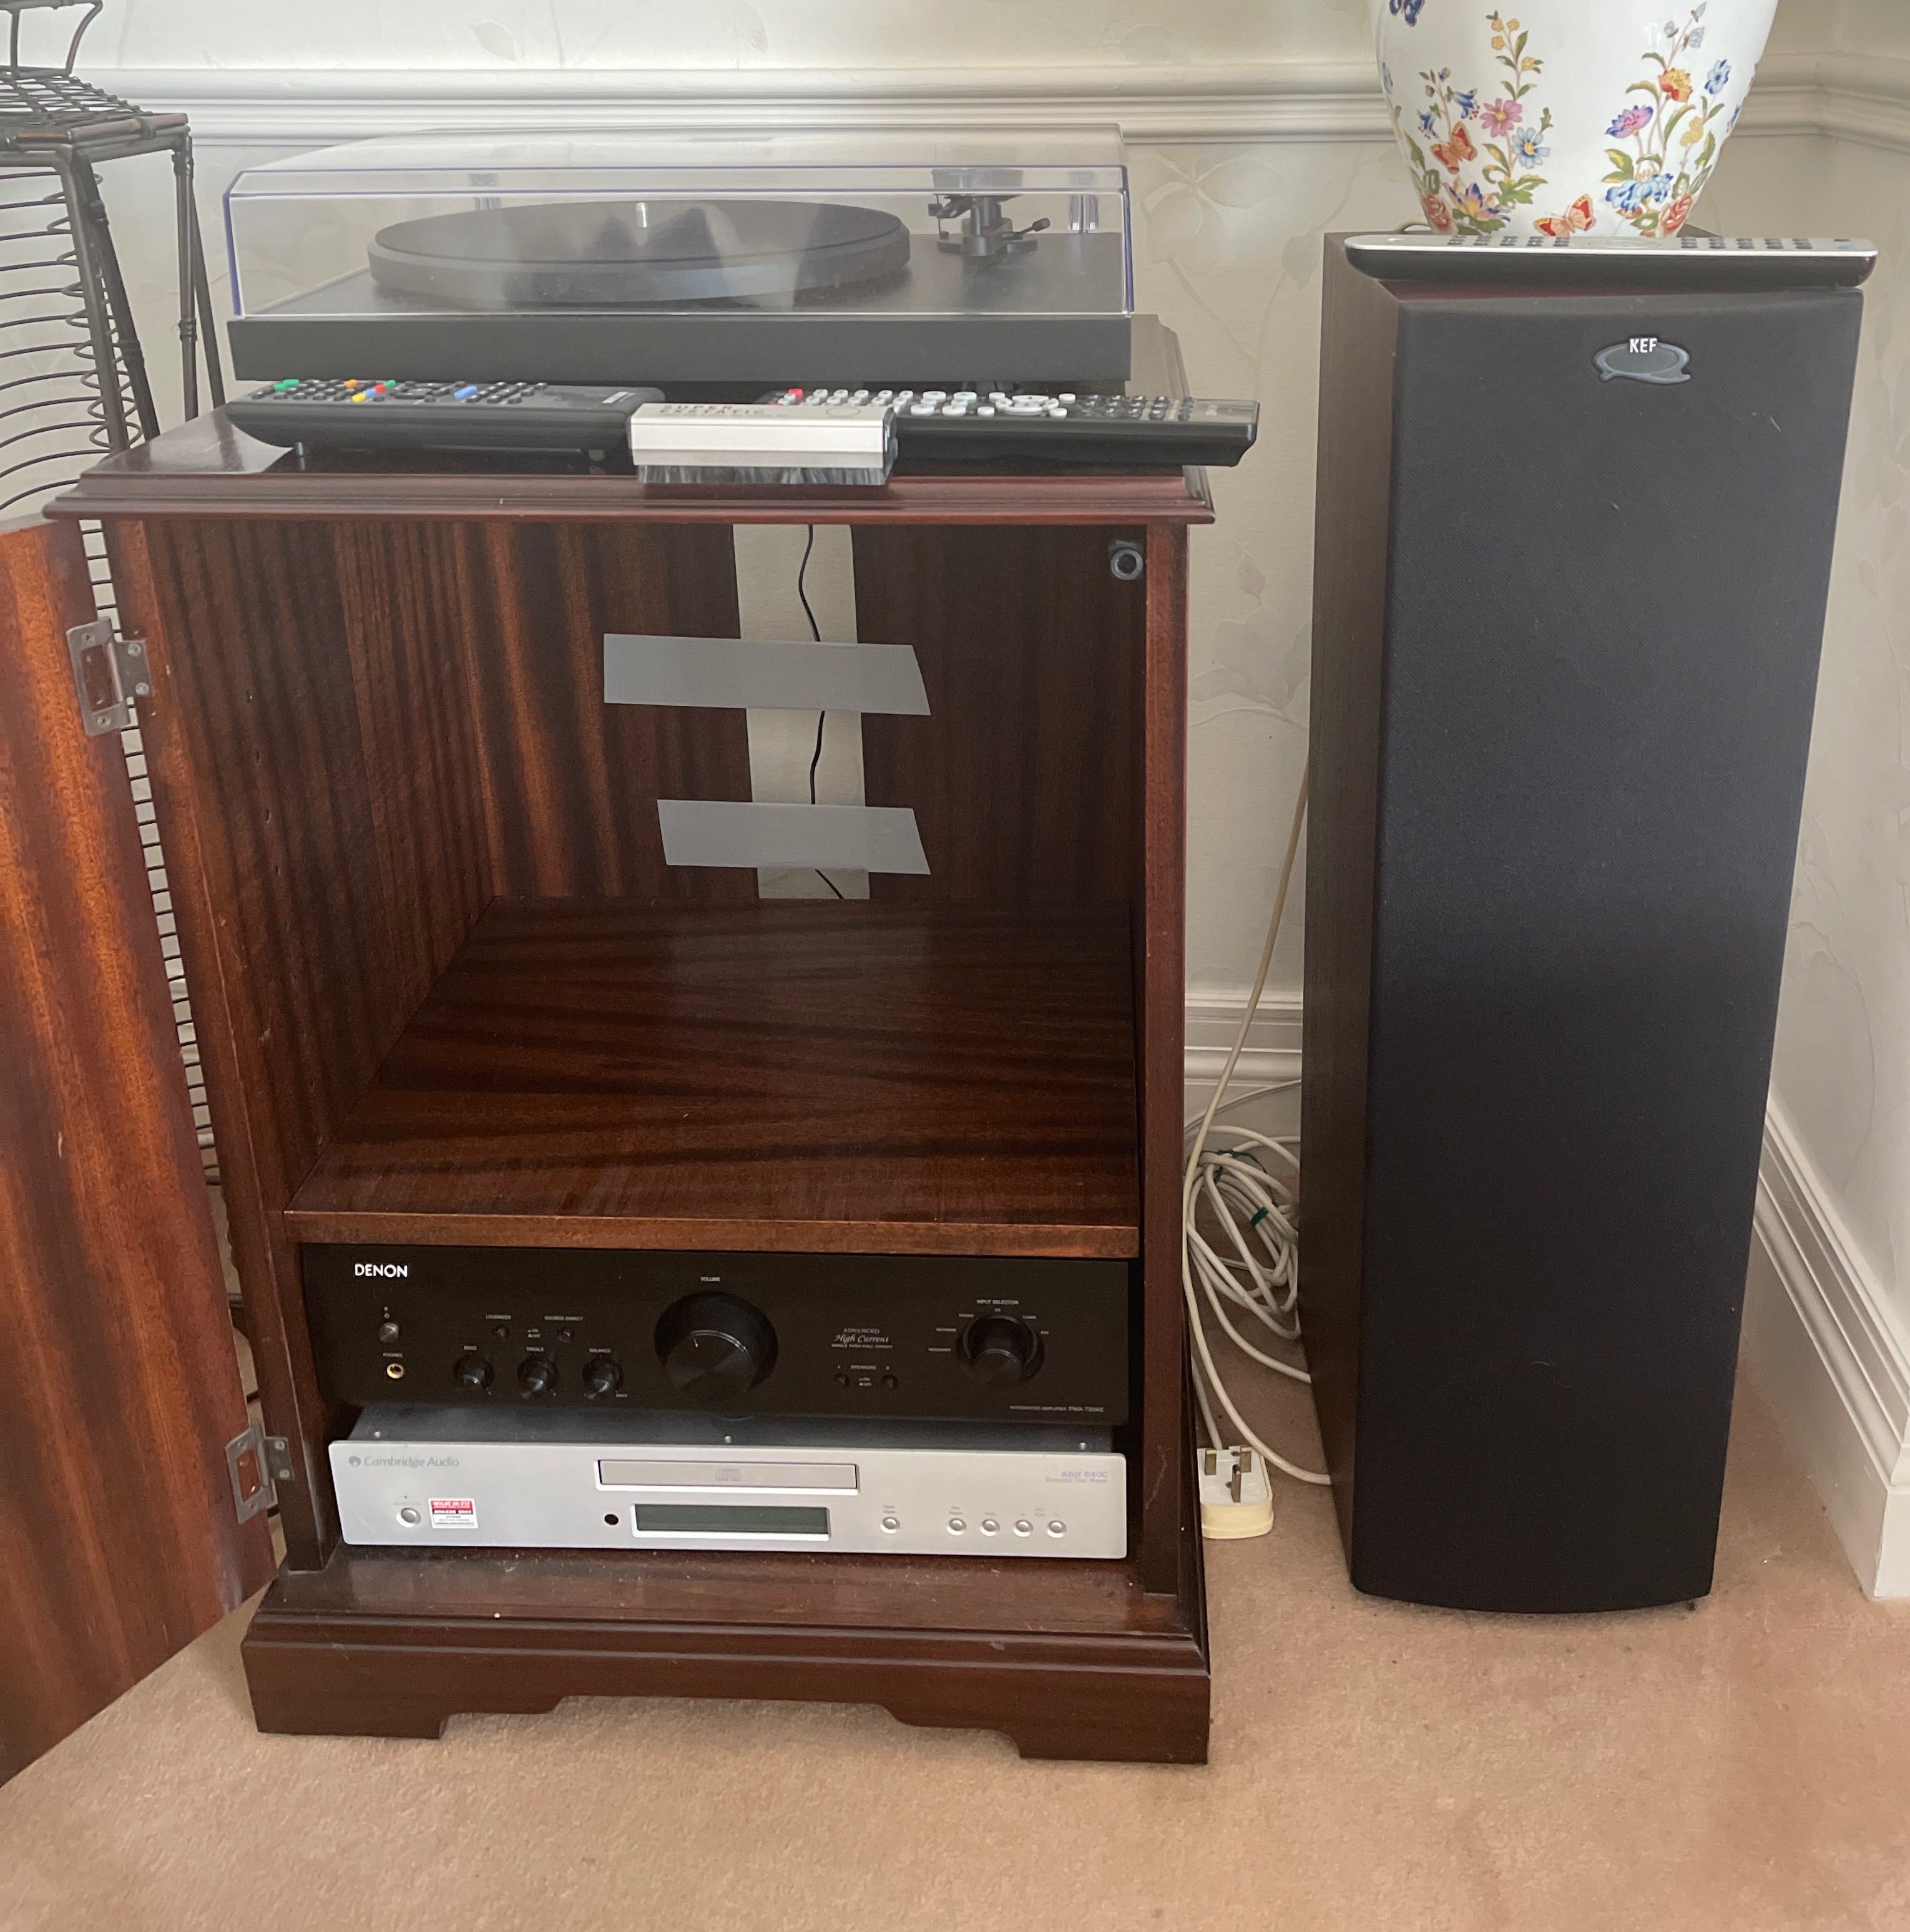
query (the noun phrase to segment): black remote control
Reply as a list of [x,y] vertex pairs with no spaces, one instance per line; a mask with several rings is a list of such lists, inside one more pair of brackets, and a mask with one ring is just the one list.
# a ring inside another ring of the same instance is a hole
[[[571,386],[505,382],[462,383],[308,379],[274,383],[227,403],[228,418],[245,433],[279,447],[544,453],[624,451],[630,414],[639,404],[665,399],[656,388]],[[898,448],[905,455],[961,460],[1030,460],[1107,466],[1235,465],[1254,444],[1259,406],[1252,401],[1085,393],[790,388],[761,398],[794,408],[836,402],[881,403],[893,407]]]
[[1054,392],[1021,392],[972,388],[917,390],[837,387],[774,391],[761,400],[792,407],[842,403],[884,403],[894,408],[898,448],[904,455],[966,460],[1032,459],[1076,464],[1230,466],[1239,462],[1257,436],[1258,404],[1251,400]]
[[245,433],[275,446],[403,450],[466,450],[521,453],[566,453],[626,451],[630,413],[641,404],[663,400],[660,389],[632,386],[584,387],[505,382],[464,383],[306,379],[280,382],[227,402],[229,420]]

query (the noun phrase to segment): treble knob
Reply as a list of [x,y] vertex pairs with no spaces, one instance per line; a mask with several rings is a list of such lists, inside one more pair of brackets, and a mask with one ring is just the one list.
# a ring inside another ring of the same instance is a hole
[[555,1364],[545,1356],[533,1355],[527,1358],[519,1366],[517,1376],[524,1395],[527,1397],[538,1397],[552,1393],[557,1384],[557,1373]]

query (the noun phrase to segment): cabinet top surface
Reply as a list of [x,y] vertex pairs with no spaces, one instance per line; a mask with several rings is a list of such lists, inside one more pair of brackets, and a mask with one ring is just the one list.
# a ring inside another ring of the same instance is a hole
[[898,472],[881,487],[643,484],[629,476],[593,474],[582,458],[341,452],[302,458],[249,437],[217,410],[101,462],[47,508],[50,516],[95,518],[188,516],[307,520],[395,517],[491,520],[620,520],[716,523],[1206,524],[1215,512],[1182,470],[1008,474],[942,465]]

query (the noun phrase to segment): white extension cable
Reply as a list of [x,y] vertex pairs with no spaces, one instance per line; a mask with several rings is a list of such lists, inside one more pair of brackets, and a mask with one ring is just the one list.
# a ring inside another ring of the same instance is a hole
[[[1213,1405],[1216,1400],[1237,1431],[1236,1440],[1295,1480],[1317,1486],[1329,1484],[1328,1475],[1300,1467],[1265,1443],[1248,1424],[1227,1391],[1213,1355],[1202,1304],[1241,1352],[1264,1366],[1305,1384],[1311,1379],[1306,1371],[1267,1352],[1235,1324],[1236,1312],[1264,1331],[1260,1340],[1298,1342],[1296,1209],[1299,1162],[1295,1136],[1276,1137],[1238,1127],[1225,1130],[1224,1146],[1210,1146],[1216,1118],[1225,1107],[1297,1085],[1293,1080],[1257,1088],[1229,1102],[1225,1099],[1263,994],[1287,904],[1307,808],[1308,781],[1303,772],[1263,952],[1245,1011],[1206,1109],[1189,1144],[1182,1194],[1183,1284],[1194,1352],[1194,1390],[1209,1442],[1218,1450],[1230,1446],[1217,1421]],[[1218,1243],[1208,1238],[1197,1225],[1203,1202],[1218,1226]]]

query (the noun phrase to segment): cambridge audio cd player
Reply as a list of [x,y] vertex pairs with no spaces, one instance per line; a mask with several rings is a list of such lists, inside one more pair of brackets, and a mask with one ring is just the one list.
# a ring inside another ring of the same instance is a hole
[[518,1408],[472,1412],[389,1406],[370,1408],[329,1451],[343,1532],[348,1544],[422,1548],[638,1548],[1119,1558],[1127,1552],[1125,1464],[1104,1430],[899,1423],[722,1421],[703,1416]]
[[302,1250],[304,1276],[323,1388],[332,1400],[355,1406],[396,1400],[479,1408],[712,1409],[728,1414],[834,1415],[1116,1425],[1128,1417],[1131,1264],[1111,1260],[311,1245]]

